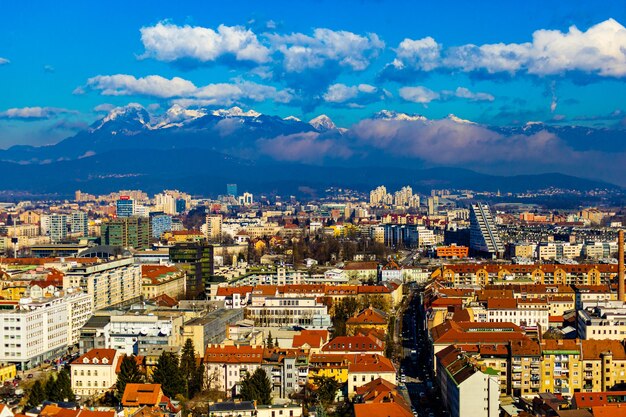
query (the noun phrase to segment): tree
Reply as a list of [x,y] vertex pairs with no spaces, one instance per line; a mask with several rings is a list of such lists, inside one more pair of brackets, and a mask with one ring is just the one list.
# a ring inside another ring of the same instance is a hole
[[196,360],[195,349],[192,340],[188,338],[184,344],[180,361],[180,372],[185,384],[185,393],[188,398],[192,398],[202,389],[204,368],[202,365],[197,366]]
[[120,371],[117,378],[116,387],[117,395],[118,399],[122,399],[127,383],[140,383],[144,382],[144,376],[141,372],[137,363],[135,355],[130,356],[126,354],[122,359],[120,367]]
[[75,395],[71,387],[71,378],[68,370],[64,369],[58,374],[56,382],[59,394],[58,395],[61,401],[72,401],[75,399]]
[[29,410],[38,406],[46,399],[46,393],[43,385],[40,380],[36,380],[32,387],[28,396],[28,400],[26,404],[25,410]]
[[246,376],[242,382],[240,395],[243,401],[257,401],[258,404],[263,405],[269,405],[272,401],[272,389],[271,382],[266,373],[262,368],[257,368],[257,370],[251,375]]
[[171,398],[175,398],[176,395],[181,394],[185,394],[185,382],[180,372],[178,355],[172,352],[164,351],[159,357],[158,361],[153,373],[152,378],[153,383],[160,384],[164,394]]
[[273,342],[272,335],[271,331],[269,331],[268,336],[266,342],[266,346],[268,349],[272,349],[274,346]]
[[326,377],[316,377],[314,381],[317,388],[315,392],[318,402],[326,408],[326,407],[334,402],[336,397],[336,394],[340,387],[338,382],[334,378]]
[[52,374],[49,379],[43,384],[45,395],[47,400],[55,402],[63,400],[59,396],[59,391],[57,381]]

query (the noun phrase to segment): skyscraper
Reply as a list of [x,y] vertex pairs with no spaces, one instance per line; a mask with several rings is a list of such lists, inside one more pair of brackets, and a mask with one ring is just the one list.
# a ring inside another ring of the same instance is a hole
[[102,244],[107,245],[126,247],[131,247],[135,249],[144,249],[149,246],[150,238],[150,220],[145,217],[132,216],[114,219],[108,222],[102,223],[101,228],[101,236]]
[[116,213],[117,217],[129,217],[134,215],[135,209],[135,201],[128,196],[121,196],[116,202]]
[[76,211],[71,213],[70,218],[70,229],[72,233],[79,234],[83,237],[87,237],[89,235],[88,224],[88,218],[87,213],[80,211]]
[[63,214],[54,214],[49,216],[50,222],[50,236],[51,242],[56,243],[61,241],[67,238],[67,215]]
[[186,286],[188,298],[194,298],[204,294],[205,288],[209,287],[214,274],[213,253],[213,246],[201,243],[179,243],[169,249],[170,261],[178,265],[185,271],[187,278]]
[[232,196],[236,198],[238,195],[238,189],[237,184],[227,184],[226,189],[226,195]]
[[490,211],[489,206],[480,203],[471,205],[470,212],[470,249],[475,253],[491,256],[493,258],[502,257],[504,253],[504,247],[502,243],[496,227],[495,222]]
[[215,241],[220,241],[222,234],[222,215],[210,214],[206,216],[206,236],[208,240]]

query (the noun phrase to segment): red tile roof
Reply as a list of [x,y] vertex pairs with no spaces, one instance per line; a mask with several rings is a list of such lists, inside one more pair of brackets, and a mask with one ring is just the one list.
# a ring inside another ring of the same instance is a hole
[[375,354],[356,354],[351,357],[351,362],[348,367],[349,373],[358,373],[362,372],[369,373],[395,373],[396,370],[391,360],[381,355]]
[[328,353],[337,352],[360,352],[371,351],[384,352],[384,343],[370,336],[339,336],[334,338],[322,347],[322,352]]
[[312,348],[316,349],[321,347],[328,340],[329,332],[326,330],[303,330],[298,334],[294,335],[292,345],[294,348],[298,348],[307,345]]
[[122,399],[122,406],[142,406],[146,405],[151,406],[155,406],[159,404],[163,395],[160,384],[148,384],[128,383],[125,388]]
[[397,403],[363,403],[354,405],[354,413],[355,417],[413,417],[412,412],[404,407]]
[[256,363],[260,364],[262,361],[264,348],[260,346],[247,346],[239,345],[235,346],[217,345],[209,345],[206,349],[204,358],[205,362],[214,363]]
[[[91,350],[82,355],[72,362],[72,364],[79,364],[102,365],[108,366],[112,365],[117,352],[117,349],[91,349]],[[107,363],[102,363],[105,358]],[[93,362],[95,358],[97,361]]]
[[370,307],[364,309],[354,316],[349,318],[346,322],[346,324],[351,325],[387,325],[387,316],[382,310],[374,309],[371,305]]

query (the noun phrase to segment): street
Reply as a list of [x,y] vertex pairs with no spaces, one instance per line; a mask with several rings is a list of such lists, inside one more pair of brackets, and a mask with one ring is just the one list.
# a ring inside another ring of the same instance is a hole
[[425,322],[421,305],[422,289],[417,288],[412,291],[411,301],[403,316],[402,335],[402,344],[403,358],[401,364],[399,382],[401,387],[404,382],[409,395],[415,416],[437,417],[449,415],[441,403],[439,391],[435,384],[433,373],[433,368],[427,334],[424,326]]

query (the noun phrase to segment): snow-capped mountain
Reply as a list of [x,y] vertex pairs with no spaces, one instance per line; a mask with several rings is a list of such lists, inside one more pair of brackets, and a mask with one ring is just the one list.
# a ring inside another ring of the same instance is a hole
[[[92,125],[91,131],[96,131],[106,129],[112,134],[132,132],[146,128],[149,128],[151,117],[149,113],[140,104],[132,103],[126,106],[114,108],[103,118]],[[108,129],[113,126],[116,128]]]
[[198,118],[206,116],[207,112],[203,109],[191,109],[185,108],[177,104],[175,104],[167,110],[164,115],[155,119],[155,123],[150,126],[151,129],[163,129],[182,126],[189,122]]
[[381,110],[373,115],[371,119],[384,120],[395,120],[418,121],[427,121],[428,119],[422,115],[414,114],[410,114],[388,110]]
[[468,120],[460,118],[453,114],[449,114],[446,118],[451,121],[462,124],[476,124],[475,122]]
[[213,111],[212,115],[219,117],[258,117],[262,114],[251,109],[245,113],[240,107],[235,106],[229,109],[221,109]]
[[291,116],[284,117],[283,120],[288,121],[302,122],[300,121],[302,120],[294,116],[290,115]]
[[327,115],[323,114],[310,120],[309,123],[316,131],[323,132],[331,130],[335,130],[338,128],[333,121]]

